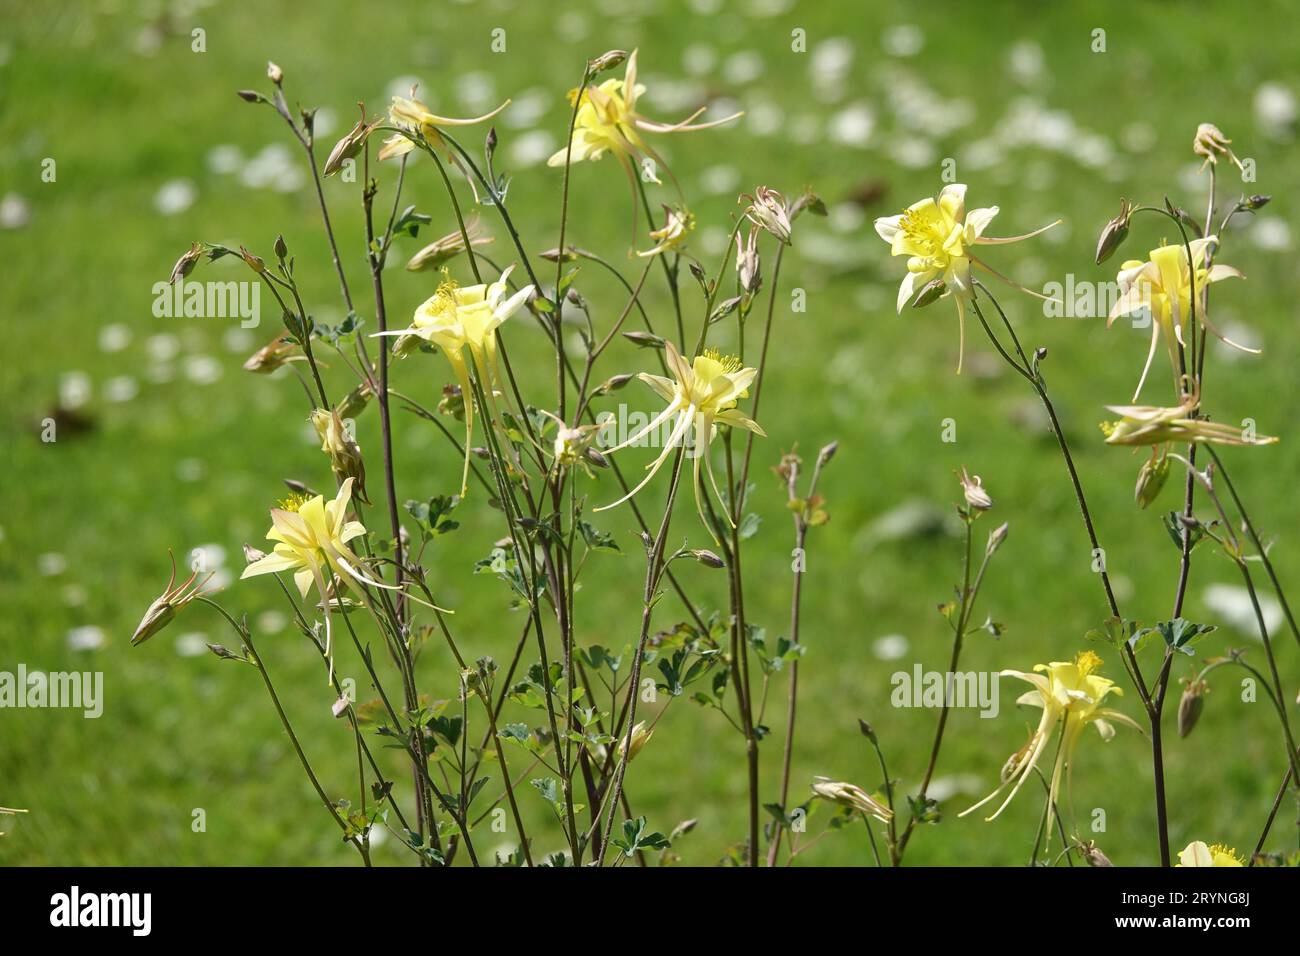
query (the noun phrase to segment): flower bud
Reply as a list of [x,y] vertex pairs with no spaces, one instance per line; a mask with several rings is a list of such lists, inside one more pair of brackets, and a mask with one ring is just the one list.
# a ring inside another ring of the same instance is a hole
[[757,247],[758,227],[752,227],[748,235],[747,241],[743,242],[739,233],[736,234],[736,268],[741,288],[748,295],[752,296],[757,292],[761,284],[761,264]]
[[819,776],[814,778],[812,789],[815,795],[843,806],[847,806],[857,811],[874,817],[882,822],[888,823],[893,815],[891,810],[856,785]]
[[281,335],[277,335],[275,339],[262,347],[245,361],[243,368],[247,371],[259,374],[267,374],[276,370],[295,357],[298,350],[298,346],[287,340]]
[[629,749],[626,736],[620,740],[617,750],[618,758],[623,759],[626,752],[626,760],[630,763],[653,735],[653,729],[647,729],[644,721],[640,721],[633,728],[631,734],[631,744]]
[[1113,865],[1109,859],[1092,841],[1081,844],[1080,849],[1084,859],[1090,867],[1112,867]]
[[195,585],[198,574],[197,570],[193,571],[189,579],[182,584],[174,587],[176,567],[173,559],[170,580],[162,594],[151,603],[131,637],[130,644],[136,646],[145,642],[167,627],[180,611],[198,596],[208,579]]
[[1168,456],[1159,455],[1145,461],[1139,469],[1135,490],[1135,500],[1140,508],[1145,509],[1157,499],[1167,480],[1170,470],[1170,460]]
[[588,76],[593,77],[615,68],[624,63],[628,56],[627,51],[615,49],[607,52],[587,62]]
[[649,347],[660,349],[664,347],[664,339],[652,333],[639,331],[622,333],[624,337],[635,344],[642,347]]
[[1121,210],[1119,214],[1108,222],[1100,234],[1096,250],[1095,263],[1100,264],[1107,259],[1121,246],[1128,236],[1133,206],[1128,200],[1121,200]]
[[324,167],[323,173],[325,177],[329,177],[341,171],[346,160],[354,158],[362,149],[370,133],[378,122],[367,124],[364,119],[358,121],[352,129],[335,144],[328,157]]
[[202,243],[195,242],[176,262],[171,272],[169,282],[173,284],[189,275],[197,263],[203,252]]
[[1252,195],[1239,203],[1237,208],[1247,211],[1255,211],[1268,204],[1271,200],[1271,196],[1267,195]]
[[724,568],[726,566],[724,561],[718,555],[711,551],[706,549],[696,549],[689,552],[692,557],[700,563],[708,567],[716,569]]
[[252,103],[256,103],[265,101],[265,97],[259,92],[252,90],[238,90],[237,95],[246,102]]
[[604,382],[595,390],[595,394],[605,394],[622,389],[625,385],[636,376],[630,373],[621,373],[611,377]]
[[359,445],[345,427],[339,412],[322,409],[315,409],[310,419],[322,442],[321,449],[329,457],[332,470],[339,479],[353,478],[355,482],[354,495],[360,502],[369,503],[365,488],[365,469]]
[[267,68],[267,76],[277,86],[281,85],[283,81],[283,72],[279,66],[273,62],[268,61]]
[[369,382],[362,382],[350,391],[339,403],[336,408],[337,415],[344,420],[355,418],[364,411],[374,394],[373,390]]
[[819,465],[824,466],[832,460],[837,452],[838,448],[838,442],[833,441],[820,449],[818,456],[818,461]]
[[240,255],[248,266],[256,273],[260,275],[265,272],[265,265],[264,260],[248,251],[242,244],[240,247]]
[[1192,680],[1186,683],[1179,704],[1177,718],[1177,725],[1179,736],[1185,738],[1191,733],[1200,715],[1204,705],[1204,698],[1209,689],[1206,680]]
[[986,554],[991,557],[1005,540],[1008,534],[1009,524],[1005,522],[990,532],[986,545]]
[[936,278],[922,286],[913,298],[910,304],[912,308],[923,308],[931,304],[943,295],[946,290],[946,286],[942,278]]

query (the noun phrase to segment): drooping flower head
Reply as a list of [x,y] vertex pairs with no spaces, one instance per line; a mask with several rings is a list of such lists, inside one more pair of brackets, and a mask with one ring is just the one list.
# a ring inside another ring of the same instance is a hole
[[1067,793],[1073,770],[1074,752],[1083,730],[1092,725],[1104,740],[1110,740],[1115,731],[1112,720],[1141,730],[1131,718],[1102,704],[1110,694],[1122,695],[1122,689],[1096,672],[1103,662],[1094,652],[1084,651],[1072,661],[1036,665],[1031,673],[1004,669],[999,675],[1013,677],[1031,684],[1033,689],[1022,695],[1016,703],[1041,708],[1043,712],[1038,726],[1026,744],[1009,759],[1003,769],[1001,783],[991,794],[958,815],[965,816],[999,796],[1010,786],[1010,791],[1000,806],[987,820],[993,820],[1003,811],[1034,772],[1059,728],[1061,734],[1051,775],[1048,795],[1049,813],[1056,805],[1064,774]]
[[[899,312],[928,284],[936,280],[942,280],[945,296],[951,295],[957,304],[959,319],[959,373],[964,350],[965,300],[974,297],[972,266],[977,266],[1008,283],[1015,285],[974,255],[972,247],[983,244],[1007,244],[1036,236],[1057,224],[1059,220],[1024,235],[1002,238],[984,237],[985,230],[1000,210],[996,205],[967,211],[965,203],[966,185],[950,184],[943,189],[937,199],[928,197],[911,205],[902,214],[876,219],[874,227],[881,238],[890,244],[892,256],[908,256],[907,272],[900,286],[896,306]],[[1039,295],[1017,286],[1032,295]]]
[[890,809],[858,786],[852,783],[837,781],[821,776],[816,776],[812,785],[814,795],[873,817],[883,823],[888,823],[893,815]]
[[[1198,299],[1209,284],[1233,277],[1245,278],[1237,269],[1226,265],[1206,265],[1219,244],[1215,235],[1181,244],[1163,245],[1151,251],[1148,260],[1129,260],[1124,262],[1117,277],[1120,294],[1108,316],[1108,327],[1118,319],[1148,313],[1152,328],[1150,348],[1134,397],[1136,401],[1149,372],[1162,332],[1168,350],[1175,383],[1181,374],[1178,358],[1178,346],[1185,346],[1184,334],[1188,318],[1192,313],[1191,297],[1193,276],[1188,260],[1188,247],[1196,265],[1194,281]],[[1209,321],[1199,304],[1195,310],[1198,322],[1227,344],[1242,351],[1258,354],[1258,350],[1242,346],[1228,339]]]
[[496,331],[531,295],[534,287],[529,285],[510,295],[508,281],[514,266],[509,266],[494,283],[461,287],[449,278],[442,283],[434,294],[415,310],[412,326],[404,330],[392,330],[375,335],[419,337],[436,345],[446,357],[461,389],[464,402],[466,426],[465,457],[461,494],[465,495],[468,489],[469,458],[473,433],[473,392],[469,368],[471,361],[488,401],[493,401],[493,385],[498,380]]
[[737,409],[738,400],[748,395],[748,388],[757,374],[757,369],[743,366],[738,358],[707,350],[688,364],[669,340],[665,345],[665,358],[673,379],[642,372],[639,377],[669,404],[662,412],[619,444],[604,451],[609,454],[640,441],[669,422],[668,435],[658,456],[649,466],[647,476],[619,500],[593,510],[607,510],[631,498],[651,480],[675,448],[691,437],[689,451],[693,458],[693,486],[697,511],[705,525],[709,527],[702,504],[700,462],[703,457],[715,495],[723,502],[708,456],[709,445],[721,425],[744,428],[759,435],[766,434],[758,424]]

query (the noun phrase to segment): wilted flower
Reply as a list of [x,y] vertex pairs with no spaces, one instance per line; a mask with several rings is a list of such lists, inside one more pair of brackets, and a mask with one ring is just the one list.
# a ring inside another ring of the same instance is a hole
[[710,481],[719,500],[724,500],[714,477],[708,449],[719,425],[741,427],[760,435],[766,434],[760,426],[737,409],[738,400],[748,395],[748,387],[757,374],[756,368],[742,367],[739,359],[708,349],[688,364],[670,340],[664,343],[665,358],[673,379],[642,372],[638,377],[669,403],[665,410],[618,445],[604,451],[608,454],[637,442],[671,420],[673,424],[660,454],[649,466],[647,476],[625,495],[613,503],[593,509],[599,511],[614,507],[631,498],[651,480],[677,446],[693,431],[692,455],[694,459],[693,486],[698,515],[708,528],[701,497],[700,460],[705,459]]
[[[1064,768],[1074,769],[1074,752],[1082,732],[1089,724],[1095,727],[1104,741],[1114,736],[1113,720],[1141,730],[1132,719],[1117,711],[1100,706],[1109,694],[1122,695],[1122,690],[1110,680],[1094,673],[1103,662],[1094,652],[1086,651],[1077,655],[1074,661],[1035,665],[1033,673],[1006,670],[1000,671],[1000,676],[1010,676],[1030,683],[1035,688],[1021,696],[1016,703],[1042,708],[1043,714],[1040,723],[1028,742],[1004,767],[1001,783],[992,793],[958,815],[965,816],[996,798],[1010,785],[1011,789],[1003,802],[987,820],[993,820],[1004,810],[1035,770],[1059,726],[1061,735],[1050,779],[1048,798],[1049,816],[1058,799]],[[1068,796],[1069,780],[1067,776],[1066,785]]]
[[1217,156],[1226,155],[1239,169],[1243,169],[1242,164],[1229,147],[1231,141],[1215,125],[1207,123],[1198,124],[1193,143],[1193,152],[1197,155],[1203,157],[1202,170],[1209,164],[1217,164]]
[[1208,845],[1201,841],[1192,841],[1185,849],[1180,852],[1177,867],[1243,867],[1244,864],[1234,849],[1221,844]]
[[721,125],[740,117],[740,113],[706,123],[693,123],[704,111],[703,107],[677,124],[665,124],[649,120],[638,112],[638,102],[646,87],[637,82],[637,50],[628,55],[624,79],[610,78],[600,84],[570,91],[569,100],[577,109],[571,141],[548,158],[548,166],[561,168],[567,164],[600,159],[607,151],[616,156],[633,184],[638,173],[635,167],[647,156],[663,167],[662,159],[643,139],[642,132],[667,133],[701,130]]
[[812,788],[814,795],[873,817],[883,823],[888,823],[893,815],[890,809],[855,784],[833,780],[822,776],[815,776]]
[[981,477],[977,475],[972,478],[964,467],[959,474],[959,481],[962,487],[964,497],[967,504],[970,508],[981,511],[990,509],[993,505],[991,497],[983,487]]
[[355,479],[355,495],[358,501],[369,504],[365,489],[365,470],[360,446],[345,425],[342,416],[335,410],[315,409],[309,417],[322,443],[320,448],[329,458],[333,472],[340,481],[346,478]]
[[411,328],[402,330],[383,332],[374,335],[413,336],[432,342],[443,351],[461,388],[464,403],[466,428],[465,455],[461,494],[463,498],[468,490],[469,457],[471,453],[473,432],[473,404],[468,359],[472,361],[485,394],[491,401],[497,376],[496,329],[528,299],[534,287],[529,285],[509,296],[508,279],[514,266],[509,266],[495,283],[461,287],[451,280],[444,281],[435,293],[416,310]]
[[183,584],[174,587],[176,572],[174,557],[168,584],[161,595],[152,602],[132,635],[130,643],[135,646],[143,643],[167,627],[179,612],[199,595],[212,574],[196,585],[195,583],[199,573],[196,569]]
[[767,231],[784,244],[790,245],[792,228],[786,202],[782,194],[776,190],[766,186],[758,186],[753,196],[745,194],[739,198],[750,201],[744,214],[751,222]]
[[[1150,252],[1148,261],[1132,260],[1124,262],[1117,278],[1120,294],[1109,314],[1108,327],[1119,318],[1149,312],[1152,328],[1150,350],[1133,399],[1138,397],[1154,358],[1161,332],[1163,332],[1175,377],[1179,375],[1178,346],[1184,345],[1184,329],[1191,305],[1192,276],[1188,260],[1188,249],[1182,244],[1162,246]],[[1205,265],[1219,244],[1216,235],[1189,242],[1192,259],[1196,262],[1195,287],[1199,295],[1209,284],[1231,277],[1244,277],[1237,269],[1226,265]],[[1242,351],[1258,354],[1258,350],[1245,347],[1229,340],[1209,322],[1203,308],[1196,309],[1199,322],[1227,344]]]
[[1120,416],[1120,420],[1100,423],[1108,445],[1153,446],[1168,442],[1197,442],[1237,446],[1274,444],[1279,440],[1274,436],[1252,435],[1242,428],[1191,417],[1198,406],[1196,396],[1189,396],[1181,405],[1174,407],[1140,406],[1106,406],[1108,410]]
[[472,213],[466,220],[464,233],[458,229],[425,246],[413,255],[406,265],[407,271],[422,271],[443,266],[446,262],[465,251],[465,237],[468,236],[471,247],[477,247],[490,244],[495,240],[489,236],[482,236],[482,228],[480,219],[477,213]]
[[170,275],[169,283],[173,284],[189,275],[203,253],[204,249],[202,243],[194,242],[191,246],[176,262]]
[[663,208],[665,213],[665,222],[661,228],[650,231],[649,236],[657,243],[653,248],[636,253],[641,257],[649,257],[676,250],[682,245],[695,226],[695,216],[682,206],[671,207],[665,204]]
[[372,130],[381,122],[376,120],[368,124],[362,119],[343,137],[336,143],[328,157],[324,167],[323,173],[325,177],[329,177],[339,172],[343,167],[343,163],[347,160],[355,157],[360,151]]
[[1111,867],[1114,865],[1102,850],[1092,841],[1087,841],[1078,846],[1084,859],[1090,867]]
[[265,345],[247,359],[243,366],[245,370],[259,374],[269,374],[290,361],[304,361],[305,357],[300,352],[298,346],[281,335],[277,335],[275,339]]
[[876,219],[875,228],[879,236],[891,245],[892,256],[908,255],[907,273],[900,286],[896,305],[899,313],[928,282],[943,279],[945,295],[952,294],[957,305],[959,318],[959,373],[964,352],[965,300],[974,297],[972,265],[979,266],[998,278],[1008,281],[973,254],[971,247],[980,244],[1005,244],[1031,238],[1058,224],[1060,220],[1023,235],[1006,238],[986,237],[982,234],[1000,209],[995,206],[966,211],[965,203],[966,185],[950,184],[944,188],[937,199],[927,198],[913,204],[903,214]]

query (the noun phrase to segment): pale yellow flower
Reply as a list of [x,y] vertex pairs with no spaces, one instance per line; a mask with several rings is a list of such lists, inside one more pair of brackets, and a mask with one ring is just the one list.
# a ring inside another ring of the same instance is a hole
[[890,244],[892,256],[908,256],[907,272],[899,288],[896,305],[899,312],[931,281],[941,279],[944,285],[944,296],[952,295],[957,305],[959,320],[959,374],[964,350],[965,300],[974,297],[972,266],[976,266],[1026,292],[1042,297],[1010,281],[973,254],[972,247],[983,244],[1006,244],[1031,238],[1058,224],[1060,220],[1023,235],[1005,238],[986,237],[983,233],[1000,209],[996,206],[967,210],[965,184],[950,184],[943,189],[937,199],[927,198],[911,205],[902,214],[878,218],[874,225],[879,236]]
[[1243,867],[1244,864],[1235,850],[1222,844],[1208,845],[1201,841],[1192,841],[1179,855],[1179,862],[1175,867]]
[[471,361],[486,396],[492,402],[494,383],[498,381],[496,331],[531,295],[534,287],[529,285],[510,295],[508,283],[512,265],[493,283],[462,287],[449,280],[442,283],[436,292],[415,311],[412,327],[375,334],[393,336],[415,336],[437,345],[446,357],[461,388],[464,402],[466,426],[465,453],[461,495],[466,495],[468,488],[469,459],[473,434],[473,392],[469,369]]
[[1062,786],[1062,776],[1068,796],[1073,770],[1075,749],[1083,729],[1092,725],[1104,740],[1109,740],[1115,733],[1112,721],[1141,729],[1132,719],[1118,711],[1101,706],[1109,694],[1122,695],[1122,690],[1110,680],[1094,673],[1103,662],[1094,652],[1084,651],[1072,661],[1036,665],[1033,672],[1003,670],[999,674],[1028,682],[1034,687],[1018,699],[1016,703],[1041,708],[1043,712],[1040,722],[1027,744],[1009,759],[1003,769],[1001,783],[992,793],[960,814],[965,816],[998,797],[1010,786],[1010,791],[1000,806],[987,820],[993,820],[1003,811],[1034,772],[1059,728],[1061,735],[1050,779],[1048,799],[1050,813],[1055,806]]
[[854,784],[830,779],[822,776],[816,776],[812,788],[815,795],[840,805],[850,807],[856,811],[869,815],[883,823],[888,823],[892,817],[892,811],[873,797],[860,787]]
[[588,86],[580,92],[576,89],[570,92],[570,103],[578,105],[572,139],[547,160],[550,167],[562,167],[567,164],[599,159],[608,152],[615,155],[624,169],[635,192],[636,165],[648,156],[666,169],[661,157],[644,140],[642,133],[670,133],[701,130],[725,124],[744,114],[738,113],[718,120],[702,123],[693,122],[705,111],[703,107],[678,123],[669,124],[648,120],[638,110],[639,100],[646,90],[637,77],[637,51],[633,50],[627,59],[624,79],[611,78],[595,86]]
[[[1150,252],[1148,261],[1130,260],[1124,262],[1117,277],[1120,294],[1108,316],[1108,327],[1118,319],[1148,313],[1152,328],[1150,348],[1143,371],[1133,397],[1137,399],[1152,364],[1162,332],[1167,347],[1175,382],[1181,374],[1178,355],[1178,346],[1185,346],[1184,331],[1191,309],[1192,272],[1188,262],[1188,246],[1196,266],[1195,282],[1198,298],[1208,285],[1229,278],[1245,278],[1237,269],[1226,265],[1204,265],[1218,247],[1218,237],[1210,236],[1183,244],[1164,245]],[[1196,312],[1198,322],[1227,344],[1242,351],[1258,354],[1259,350],[1246,347],[1229,340],[1209,321],[1204,309],[1198,306]]]
[[688,364],[669,340],[665,345],[665,358],[673,379],[642,372],[638,377],[669,403],[662,412],[619,444],[604,453],[609,454],[640,441],[671,421],[668,436],[659,455],[649,466],[646,477],[618,501],[593,509],[599,512],[625,502],[639,492],[657,473],[674,449],[691,438],[687,451],[693,458],[693,486],[698,514],[708,529],[701,497],[700,460],[704,459],[712,487],[726,514],[725,500],[718,488],[708,453],[710,444],[720,425],[743,428],[760,435],[767,435],[760,426],[737,409],[738,400],[748,395],[748,387],[757,375],[756,368],[742,367],[739,359],[708,349]]
[[1254,435],[1240,427],[1206,420],[1191,416],[1198,406],[1197,398],[1190,396],[1181,405],[1172,407],[1142,406],[1106,406],[1109,411],[1120,416],[1118,421],[1100,423],[1108,445],[1154,446],[1170,442],[1186,443],[1194,442],[1236,446],[1275,444],[1279,439],[1274,436]]
[[679,249],[695,227],[695,216],[682,206],[675,207],[664,205],[665,221],[661,228],[650,231],[649,237],[657,242],[654,247],[636,254],[641,257],[650,257]]
[[462,118],[445,117],[432,113],[425,104],[416,99],[395,96],[389,110],[389,121],[404,132],[390,135],[377,157],[381,161],[408,153],[416,147],[416,137],[423,139],[430,147],[441,150],[445,155],[451,155],[440,131],[441,127],[473,125],[491,119],[503,111],[512,102],[508,99],[495,109],[478,117]]

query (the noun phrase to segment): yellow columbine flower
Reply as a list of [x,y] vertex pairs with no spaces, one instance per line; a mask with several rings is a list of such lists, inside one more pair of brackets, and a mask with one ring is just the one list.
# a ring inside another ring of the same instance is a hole
[[284,502],[285,507],[271,509],[272,526],[266,534],[267,539],[276,542],[273,551],[247,566],[241,575],[241,579],[263,574],[291,571],[301,596],[305,597],[314,584],[323,606],[326,622],[326,653],[330,661],[330,679],[333,675],[332,638],[329,607],[334,599],[326,577],[331,577],[341,583],[354,579],[373,586],[390,587],[362,575],[359,569],[360,562],[347,543],[367,532],[360,522],[347,520],[354,479],[348,478],[341,485],[335,499],[327,502],[322,495],[293,497]]
[[1034,772],[1059,727],[1062,734],[1051,776],[1048,798],[1050,814],[1056,804],[1064,770],[1067,795],[1072,774],[1074,751],[1083,728],[1093,725],[1105,741],[1114,735],[1113,720],[1140,729],[1130,717],[1101,705],[1109,694],[1122,695],[1122,690],[1110,680],[1095,673],[1103,661],[1094,653],[1086,650],[1077,655],[1074,661],[1035,665],[1033,673],[1004,670],[999,675],[1014,677],[1032,684],[1034,688],[1020,697],[1016,703],[1042,708],[1043,712],[1040,722],[1027,744],[1010,759],[1003,768],[1001,784],[992,793],[959,815],[965,816],[996,798],[1010,785],[1011,790],[997,810],[987,820],[993,820],[1003,811]]
[[1243,867],[1244,864],[1235,850],[1222,844],[1208,845],[1201,841],[1193,841],[1180,853],[1178,867]]
[[703,107],[677,124],[666,124],[647,119],[638,112],[638,101],[645,91],[645,86],[637,82],[637,52],[635,49],[627,58],[625,77],[608,79],[597,86],[588,86],[581,91],[581,100],[577,88],[569,93],[570,103],[578,105],[571,142],[551,156],[547,165],[557,167],[588,160],[598,160],[607,152],[613,153],[619,160],[635,190],[636,165],[646,156],[653,158],[658,165],[666,167],[662,159],[643,139],[642,132],[663,133],[702,130],[725,124],[744,114],[739,112],[719,120],[703,123],[692,122],[705,111]]
[[527,300],[534,288],[531,284],[510,295],[507,281],[514,266],[509,266],[495,283],[461,287],[451,280],[443,281],[436,293],[416,309],[411,328],[375,334],[394,336],[415,336],[431,342],[443,351],[462,390],[466,423],[465,458],[461,493],[462,497],[467,493],[469,464],[473,431],[473,395],[469,372],[469,361],[473,362],[479,382],[490,402],[493,397],[493,385],[497,380],[497,352],[495,335],[497,328]]
[[[964,350],[965,300],[973,297],[972,264],[1007,282],[1016,285],[974,255],[970,248],[980,244],[1005,244],[1031,238],[1058,224],[1059,220],[1027,234],[1005,238],[984,237],[983,232],[1000,210],[997,206],[965,210],[965,184],[950,184],[943,189],[937,199],[927,198],[911,205],[902,214],[875,219],[875,228],[879,236],[890,244],[892,256],[908,255],[907,274],[900,285],[896,306],[899,312],[924,286],[936,279],[942,279],[945,296],[952,294],[957,305],[959,318],[959,374]],[[1038,294],[1017,286],[1033,295]]]
[[657,458],[648,466],[649,474],[620,500],[593,510],[602,511],[627,501],[643,488],[662,466],[674,448],[685,441],[689,432],[693,436],[686,452],[694,458],[693,483],[697,513],[708,528],[701,498],[700,462],[704,458],[715,495],[723,502],[708,456],[708,449],[719,425],[741,427],[762,436],[767,435],[760,426],[737,409],[738,400],[749,395],[747,390],[757,374],[756,368],[742,367],[739,359],[707,350],[688,364],[670,340],[665,345],[665,358],[673,379],[641,372],[638,377],[669,403],[661,413],[618,445],[606,450],[606,455],[638,442],[671,420],[669,436]]
[[1190,396],[1178,407],[1140,406],[1106,406],[1108,410],[1120,416],[1118,421],[1100,423],[1108,445],[1153,446],[1168,442],[1197,442],[1237,446],[1274,444],[1279,440],[1274,436],[1248,436],[1242,428],[1191,416],[1198,406],[1196,396]]
[[[1150,348],[1142,374],[1133,397],[1137,399],[1151,366],[1162,331],[1166,342],[1176,382],[1179,376],[1178,346],[1185,345],[1184,328],[1191,309],[1192,274],[1188,262],[1188,248],[1180,243],[1160,247],[1150,252],[1148,261],[1130,260],[1124,262],[1117,277],[1120,294],[1108,316],[1108,327],[1119,318],[1149,312],[1152,328]],[[1187,245],[1196,264],[1195,285],[1198,295],[1211,283],[1234,277],[1245,278],[1238,270],[1226,265],[1205,265],[1219,244],[1216,235],[1190,241]],[[1258,354],[1259,350],[1242,346],[1228,339],[1209,321],[1202,308],[1195,309],[1200,323],[1227,344],[1242,351]]]
[[440,131],[440,127],[472,125],[488,120],[502,112],[510,103],[508,99],[495,109],[481,116],[461,119],[441,116],[431,112],[425,104],[413,98],[394,97],[389,112],[389,121],[404,132],[389,136],[378,155],[380,161],[408,153],[416,147],[415,137],[421,138],[433,148],[439,148],[450,156]]
[[695,216],[682,206],[675,207],[664,205],[665,223],[661,228],[650,231],[649,236],[657,243],[653,248],[636,253],[641,257],[650,257],[676,250],[682,246],[689,234],[695,227]]
[[812,785],[814,795],[873,817],[883,823],[888,823],[892,817],[892,811],[855,784],[833,780],[822,776],[816,776]]

